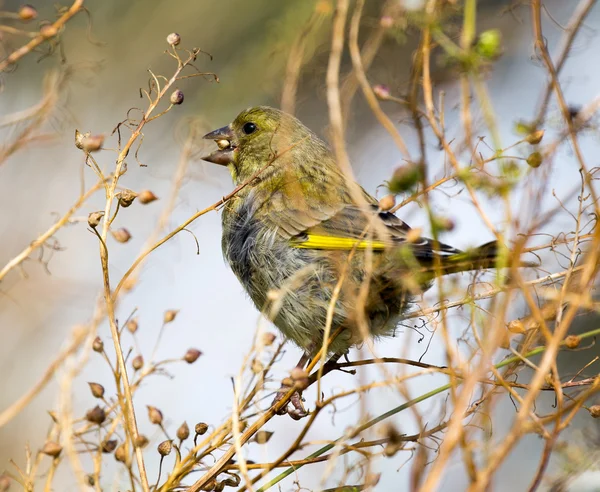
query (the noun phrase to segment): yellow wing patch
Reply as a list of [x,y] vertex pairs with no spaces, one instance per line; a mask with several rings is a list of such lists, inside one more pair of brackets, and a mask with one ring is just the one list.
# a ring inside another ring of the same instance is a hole
[[374,250],[382,250],[386,248],[385,243],[381,241],[365,240],[335,236],[328,236],[322,235],[308,234],[302,238],[304,239],[296,239],[291,241],[291,246],[296,248],[311,249],[336,250],[351,250],[355,248],[361,250],[371,248]]

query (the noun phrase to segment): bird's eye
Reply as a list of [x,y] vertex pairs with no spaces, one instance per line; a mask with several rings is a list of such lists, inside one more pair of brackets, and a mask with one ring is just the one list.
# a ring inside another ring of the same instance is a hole
[[257,130],[257,125],[251,122],[247,122],[249,123],[244,124],[242,128],[243,132],[247,135],[249,135],[253,133]]

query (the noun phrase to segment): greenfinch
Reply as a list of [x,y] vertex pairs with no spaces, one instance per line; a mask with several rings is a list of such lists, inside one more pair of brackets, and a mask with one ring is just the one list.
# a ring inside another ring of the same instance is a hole
[[203,136],[217,143],[218,149],[202,159],[227,167],[239,190],[225,203],[222,213],[222,246],[224,257],[258,309],[290,340],[311,357],[323,347],[324,333],[337,334],[329,343],[327,350],[335,359],[366,339],[392,336],[414,297],[430,287],[434,276],[493,266],[496,258],[496,244],[492,242],[467,253],[442,243],[421,237],[393,213],[381,210],[377,200],[345,176],[327,145],[295,117],[271,107],[259,106],[242,111],[233,122]]

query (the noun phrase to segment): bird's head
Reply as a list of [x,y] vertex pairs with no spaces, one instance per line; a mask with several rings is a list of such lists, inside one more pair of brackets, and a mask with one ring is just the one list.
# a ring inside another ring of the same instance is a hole
[[[315,135],[298,120],[294,117],[277,109],[265,106],[259,106],[244,110],[228,125],[206,134],[203,138],[216,141],[218,149],[201,159],[213,163],[228,166],[234,180],[240,182],[270,163],[276,160],[289,161],[288,157],[298,153],[307,146],[314,145],[316,140],[319,147],[323,145]],[[286,158],[283,154],[289,154]]]

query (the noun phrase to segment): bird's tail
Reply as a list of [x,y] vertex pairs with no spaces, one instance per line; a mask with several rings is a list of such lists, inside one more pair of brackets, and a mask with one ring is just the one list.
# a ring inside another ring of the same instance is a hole
[[[426,264],[421,263],[421,266],[433,277],[450,274],[475,270],[502,267],[511,267],[514,261],[510,252],[503,252],[497,241],[491,241],[471,250],[463,251],[449,255],[440,255],[430,261]],[[537,264],[519,261],[519,267],[532,267]],[[502,253],[509,253],[505,256],[501,257]]]

